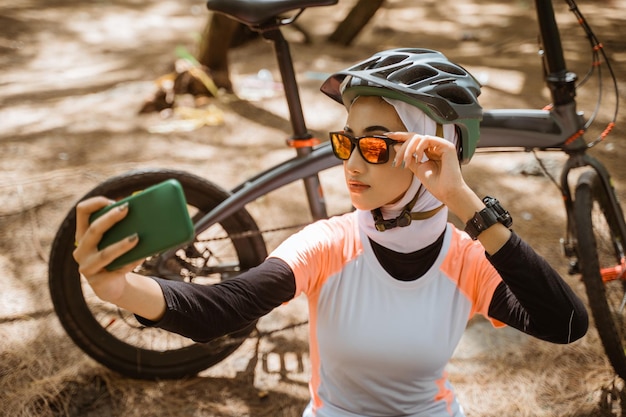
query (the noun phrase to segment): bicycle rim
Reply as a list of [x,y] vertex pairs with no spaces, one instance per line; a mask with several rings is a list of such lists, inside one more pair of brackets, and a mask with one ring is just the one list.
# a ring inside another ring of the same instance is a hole
[[576,188],[575,201],[575,217],[578,245],[578,254],[582,276],[586,289],[590,307],[598,333],[609,361],[617,374],[622,378],[626,378],[626,277],[620,276],[620,269],[623,275],[624,247],[625,237],[621,234],[617,219],[621,212],[616,213],[612,210],[603,187],[599,184],[596,172],[590,171],[582,175]]
[[[238,348],[255,327],[255,323],[235,333],[205,344],[195,343],[184,337],[159,329],[142,326],[131,313],[99,300],[80,276],[72,254],[74,248],[75,212],[73,208],[63,222],[53,242],[49,265],[49,288],[56,313],[69,336],[86,353],[100,363],[122,374],[135,378],[150,379],[177,378],[193,375],[221,361]],[[246,210],[241,210],[230,217],[199,234],[194,242],[177,252],[176,256],[166,262],[167,270],[161,277],[210,285],[229,278],[261,263],[267,254],[262,236],[257,232],[243,238],[230,239],[229,236],[259,229]],[[85,196],[104,195],[110,198],[118,199],[167,179],[175,178],[182,184],[192,218],[197,219],[224,200],[230,193],[203,179],[181,171],[160,170],[133,172],[115,177],[99,185]],[[156,276],[149,259],[136,272]]]

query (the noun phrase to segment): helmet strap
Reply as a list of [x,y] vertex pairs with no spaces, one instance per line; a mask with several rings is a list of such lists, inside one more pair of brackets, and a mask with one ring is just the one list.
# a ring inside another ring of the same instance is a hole
[[384,219],[380,207],[371,211],[373,218],[374,218],[375,228],[380,232],[398,227],[406,227],[410,225],[413,220],[425,220],[431,218],[441,210],[444,206],[443,204],[431,210],[423,212],[418,212],[412,213],[411,211],[418,199],[422,187],[421,185],[413,198],[403,209],[399,216],[394,219]]
[[[441,210],[444,206],[443,204],[429,211],[412,213],[411,211],[417,201],[423,185],[421,185],[413,198],[403,209],[399,216],[394,219],[384,219],[380,207],[371,211],[375,224],[376,229],[381,232],[398,227],[406,227],[410,225],[413,220],[425,220],[431,218]],[[436,136],[443,138],[443,128],[442,124],[438,123],[436,125]]]

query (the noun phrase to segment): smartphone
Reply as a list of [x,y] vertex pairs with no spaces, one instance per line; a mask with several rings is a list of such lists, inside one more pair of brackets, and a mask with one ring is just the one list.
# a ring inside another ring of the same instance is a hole
[[182,187],[176,179],[169,179],[125,198],[94,213],[90,217],[90,223],[110,210],[126,202],[130,203],[127,216],[115,225],[104,234],[98,246],[100,250],[137,232],[139,241],[133,249],[117,258],[105,267],[111,271],[133,262],[156,254],[191,241],[194,236],[194,228],[188,212],[186,201]]

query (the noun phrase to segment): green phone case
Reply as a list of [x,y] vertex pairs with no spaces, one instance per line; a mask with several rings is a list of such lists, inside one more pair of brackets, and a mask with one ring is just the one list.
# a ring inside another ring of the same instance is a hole
[[97,248],[102,249],[137,232],[139,240],[138,244],[130,251],[117,258],[105,268],[110,271],[121,267],[130,263],[159,253],[192,240],[194,236],[194,228],[187,209],[185,196],[180,183],[174,179],[170,179],[136,193],[98,211],[90,216],[90,223],[110,210],[126,202],[130,203],[127,216],[106,232],[100,242]]

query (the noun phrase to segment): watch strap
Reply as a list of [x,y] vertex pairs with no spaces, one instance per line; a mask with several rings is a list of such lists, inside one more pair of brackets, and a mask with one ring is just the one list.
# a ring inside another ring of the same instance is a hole
[[497,199],[487,196],[483,200],[486,206],[485,208],[475,213],[473,217],[466,223],[464,231],[474,240],[485,230],[497,223],[500,223],[510,228],[512,224],[512,219],[508,211],[501,207]]

